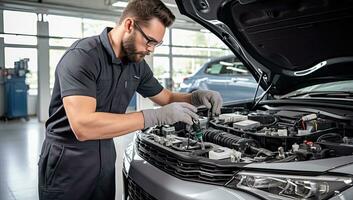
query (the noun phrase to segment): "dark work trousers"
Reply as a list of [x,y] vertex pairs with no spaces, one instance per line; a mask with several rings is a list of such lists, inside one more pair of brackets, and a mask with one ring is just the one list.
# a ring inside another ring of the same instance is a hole
[[38,166],[39,200],[115,200],[115,166],[116,154],[113,139],[80,142],[73,139],[71,143],[63,140],[50,139],[46,138],[43,144]]

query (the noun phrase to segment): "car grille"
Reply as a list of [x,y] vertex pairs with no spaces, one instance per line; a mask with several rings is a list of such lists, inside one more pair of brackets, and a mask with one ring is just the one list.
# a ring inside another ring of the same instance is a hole
[[138,185],[130,178],[127,178],[127,188],[128,192],[129,200],[157,200],[157,199],[153,197],[144,190]]
[[225,185],[232,177],[237,170],[234,166],[222,166],[211,163],[208,163],[197,160],[197,162],[182,156],[178,156],[177,154],[172,154],[164,149],[157,146],[137,137],[136,141],[138,154],[145,160],[156,167],[164,171],[169,174],[184,180],[199,182],[218,185]]

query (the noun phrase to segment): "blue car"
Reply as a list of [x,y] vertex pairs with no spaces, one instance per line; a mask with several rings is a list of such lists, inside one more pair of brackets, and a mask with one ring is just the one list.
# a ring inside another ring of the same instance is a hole
[[[237,100],[250,99],[254,97],[255,92],[257,85],[256,81],[243,64],[233,55],[227,55],[212,60],[202,65],[194,74],[189,77],[184,78],[184,79],[180,86],[179,92],[184,92],[189,93],[199,89],[202,89],[218,91],[222,96],[224,101],[227,102]],[[262,90],[260,87],[257,94],[262,94]]]

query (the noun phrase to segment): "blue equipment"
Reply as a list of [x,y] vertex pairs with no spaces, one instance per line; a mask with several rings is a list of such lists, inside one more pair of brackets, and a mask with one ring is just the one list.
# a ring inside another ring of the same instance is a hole
[[5,118],[8,119],[22,117],[26,118],[28,121],[27,102],[27,96],[28,86],[26,83],[26,75],[29,71],[28,70],[28,63],[29,59],[26,58],[16,62],[15,61],[15,65],[13,69],[8,69],[4,80],[5,88]]

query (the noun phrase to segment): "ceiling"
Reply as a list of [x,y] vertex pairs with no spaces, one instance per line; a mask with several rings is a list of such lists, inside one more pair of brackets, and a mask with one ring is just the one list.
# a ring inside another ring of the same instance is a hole
[[[0,9],[6,9],[22,11],[27,11],[43,13],[64,15],[73,16],[78,16],[88,18],[96,18],[112,20],[114,18],[119,17],[123,9],[124,8],[114,7],[111,5],[118,0],[0,0]],[[180,28],[193,29],[199,30],[201,26],[193,22],[192,20],[185,16],[181,15],[176,6],[175,0],[161,0],[169,7],[176,17],[176,21],[172,27]]]

